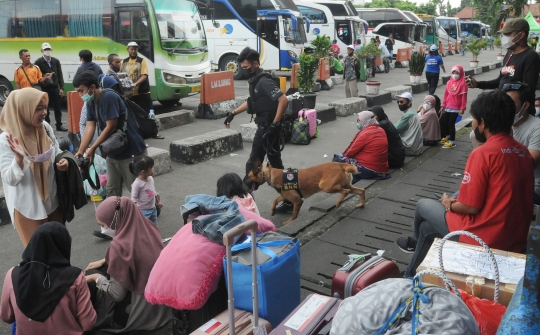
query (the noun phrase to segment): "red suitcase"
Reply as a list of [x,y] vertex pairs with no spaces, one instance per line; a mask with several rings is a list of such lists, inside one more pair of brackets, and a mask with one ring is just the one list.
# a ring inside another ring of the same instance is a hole
[[304,108],[298,112],[298,117],[306,118],[309,122],[309,129],[310,137],[313,138],[316,136],[317,124],[317,111],[314,109],[310,109]]
[[368,254],[350,261],[341,268],[337,270],[332,279],[331,292],[332,296],[337,298],[344,299],[354,295],[368,286],[374,283],[385,279],[401,277],[399,269],[396,263],[385,259],[379,256],[373,256]]
[[314,294],[310,294],[301,304],[286,317],[284,321],[271,332],[270,335],[329,335],[332,321],[339,307],[342,300],[331,297]]

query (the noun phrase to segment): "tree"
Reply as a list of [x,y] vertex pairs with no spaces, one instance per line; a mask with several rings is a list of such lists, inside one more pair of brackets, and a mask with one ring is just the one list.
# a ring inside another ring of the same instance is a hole
[[416,4],[406,1],[401,1],[396,4],[396,8],[401,10],[405,10],[415,12],[417,12],[417,8]]
[[437,9],[436,4],[435,4],[431,2],[427,2],[429,3],[422,4],[418,6],[417,7],[417,12],[414,13],[417,13],[427,14],[430,15],[437,16]]

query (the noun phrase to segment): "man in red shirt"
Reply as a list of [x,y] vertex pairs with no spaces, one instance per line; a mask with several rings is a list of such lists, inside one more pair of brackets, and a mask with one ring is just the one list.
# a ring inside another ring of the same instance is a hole
[[[472,127],[477,141],[486,143],[473,151],[467,162],[458,198],[451,198],[444,194],[440,200],[422,199],[417,203],[414,222],[414,237],[400,237],[396,243],[404,252],[415,253],[406,271],[407,277],[415,275],[416,269],[426,256],[435,237],[442,237],[452,231],[465,230],[477,235],[491,247],[505,251],[522,252],[526,245],[528,230],[532,216],[533,206],[534,162],[527,148],[511,137],[515,113],[515,104],[505,92],[497,90],[481,94],[472,104],[470,113],[473,117]],[[477,244],[474,240],[463,236],[460,241],[464,243]]]

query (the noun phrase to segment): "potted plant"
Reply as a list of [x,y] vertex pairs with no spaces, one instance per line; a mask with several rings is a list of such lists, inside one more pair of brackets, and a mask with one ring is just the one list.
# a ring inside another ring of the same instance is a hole
[[314,77],[318,67],[318,59],[313,55],[309,54],[303,51],[298,58],[298,62],[300,66],[296,74],[297,86],[299,89],[300,94],[303,99],[305,108],[315,108],[316,94],[312,91],[315,83],[315,77]]
[[502,46],[501,39],[502,38],[498,37],[494,40],[494,44],[498,49],[499,47],[500,51],[497,55],[497,61],[502,61],[504,58],[504,54],[502,52]]
[[478,56],[486,45],[487,45],[487,42],[480,38],[472,38],[466,45],[467,50],[469,50],[473,56],[473,58],[470,62],[470,67],[475,69],[478,65],[478,59],[477,61]]
[[[367,42],[357,51],[356,56],[359,58],[361,66],[364,67],[359,71],[368,74],[368,67],[366,65],[369,61],[370,67],[375,65],[373,60],[377,57],[379,57],[383,54],[382,50],[377,47],[377,45],[372,42]],[[366,81],[366,91],[375,92],[373,91],[377,90],[377,95],[380,84],[380,81]],[[366,78],[369,76],[366,74]]]
[[[329,37],[325,35],[317,35],[315,39],[311,43],[311,49],[313,50],[313,54],[318,60],[319,70],[317,76],[317,80],[325,80],[329,75],[330,70],[329,66],[328,55],[332,44]],[[324,74],[326,69],[326,75]]]
[[414,52],[411,56],[411,57],[409,61],[409,67],[410,79],[411,83],[415,83],[416,84],[420,83],[421,78],[426,62],[425,57],[424,55],[417,52]]

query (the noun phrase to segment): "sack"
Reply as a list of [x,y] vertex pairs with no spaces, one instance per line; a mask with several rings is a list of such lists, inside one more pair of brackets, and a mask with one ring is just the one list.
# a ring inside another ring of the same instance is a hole
[[121,129],[117,129],[114,133],[107,138],[99,147],[103,155],[107,157],[110,156],[114,156],[122,153],[129,148],[129,142],[125,131]]
[[[259,280],[258,293],[258,300],[259,316],[269,321],[273,326],[277,326],[283,319],[299,305],[301,300],[300,283],[300,244],[298,239],[280,235],[274,232],[268,232],[257,236],[257,276]],[[232,266],[234,301],[235,308],[253,313],[252,286],[252,262],[251,241],[232,246]],[[224,258],[225,277],[227,277],[226,258]]]
[[299,118],[294,120],[292,126],[291,140],[291,144],[307,145],[310,144],[311,139],[310,132],[310,126],[309,121],[305,118]]
[[134,102],[126,99],[125,104],[131,115],[134,119],[136,123],[139,134],[145,139],[154,138],[158,133],[158,128],[157,123],[155,119],[150,119],[147,112]]

